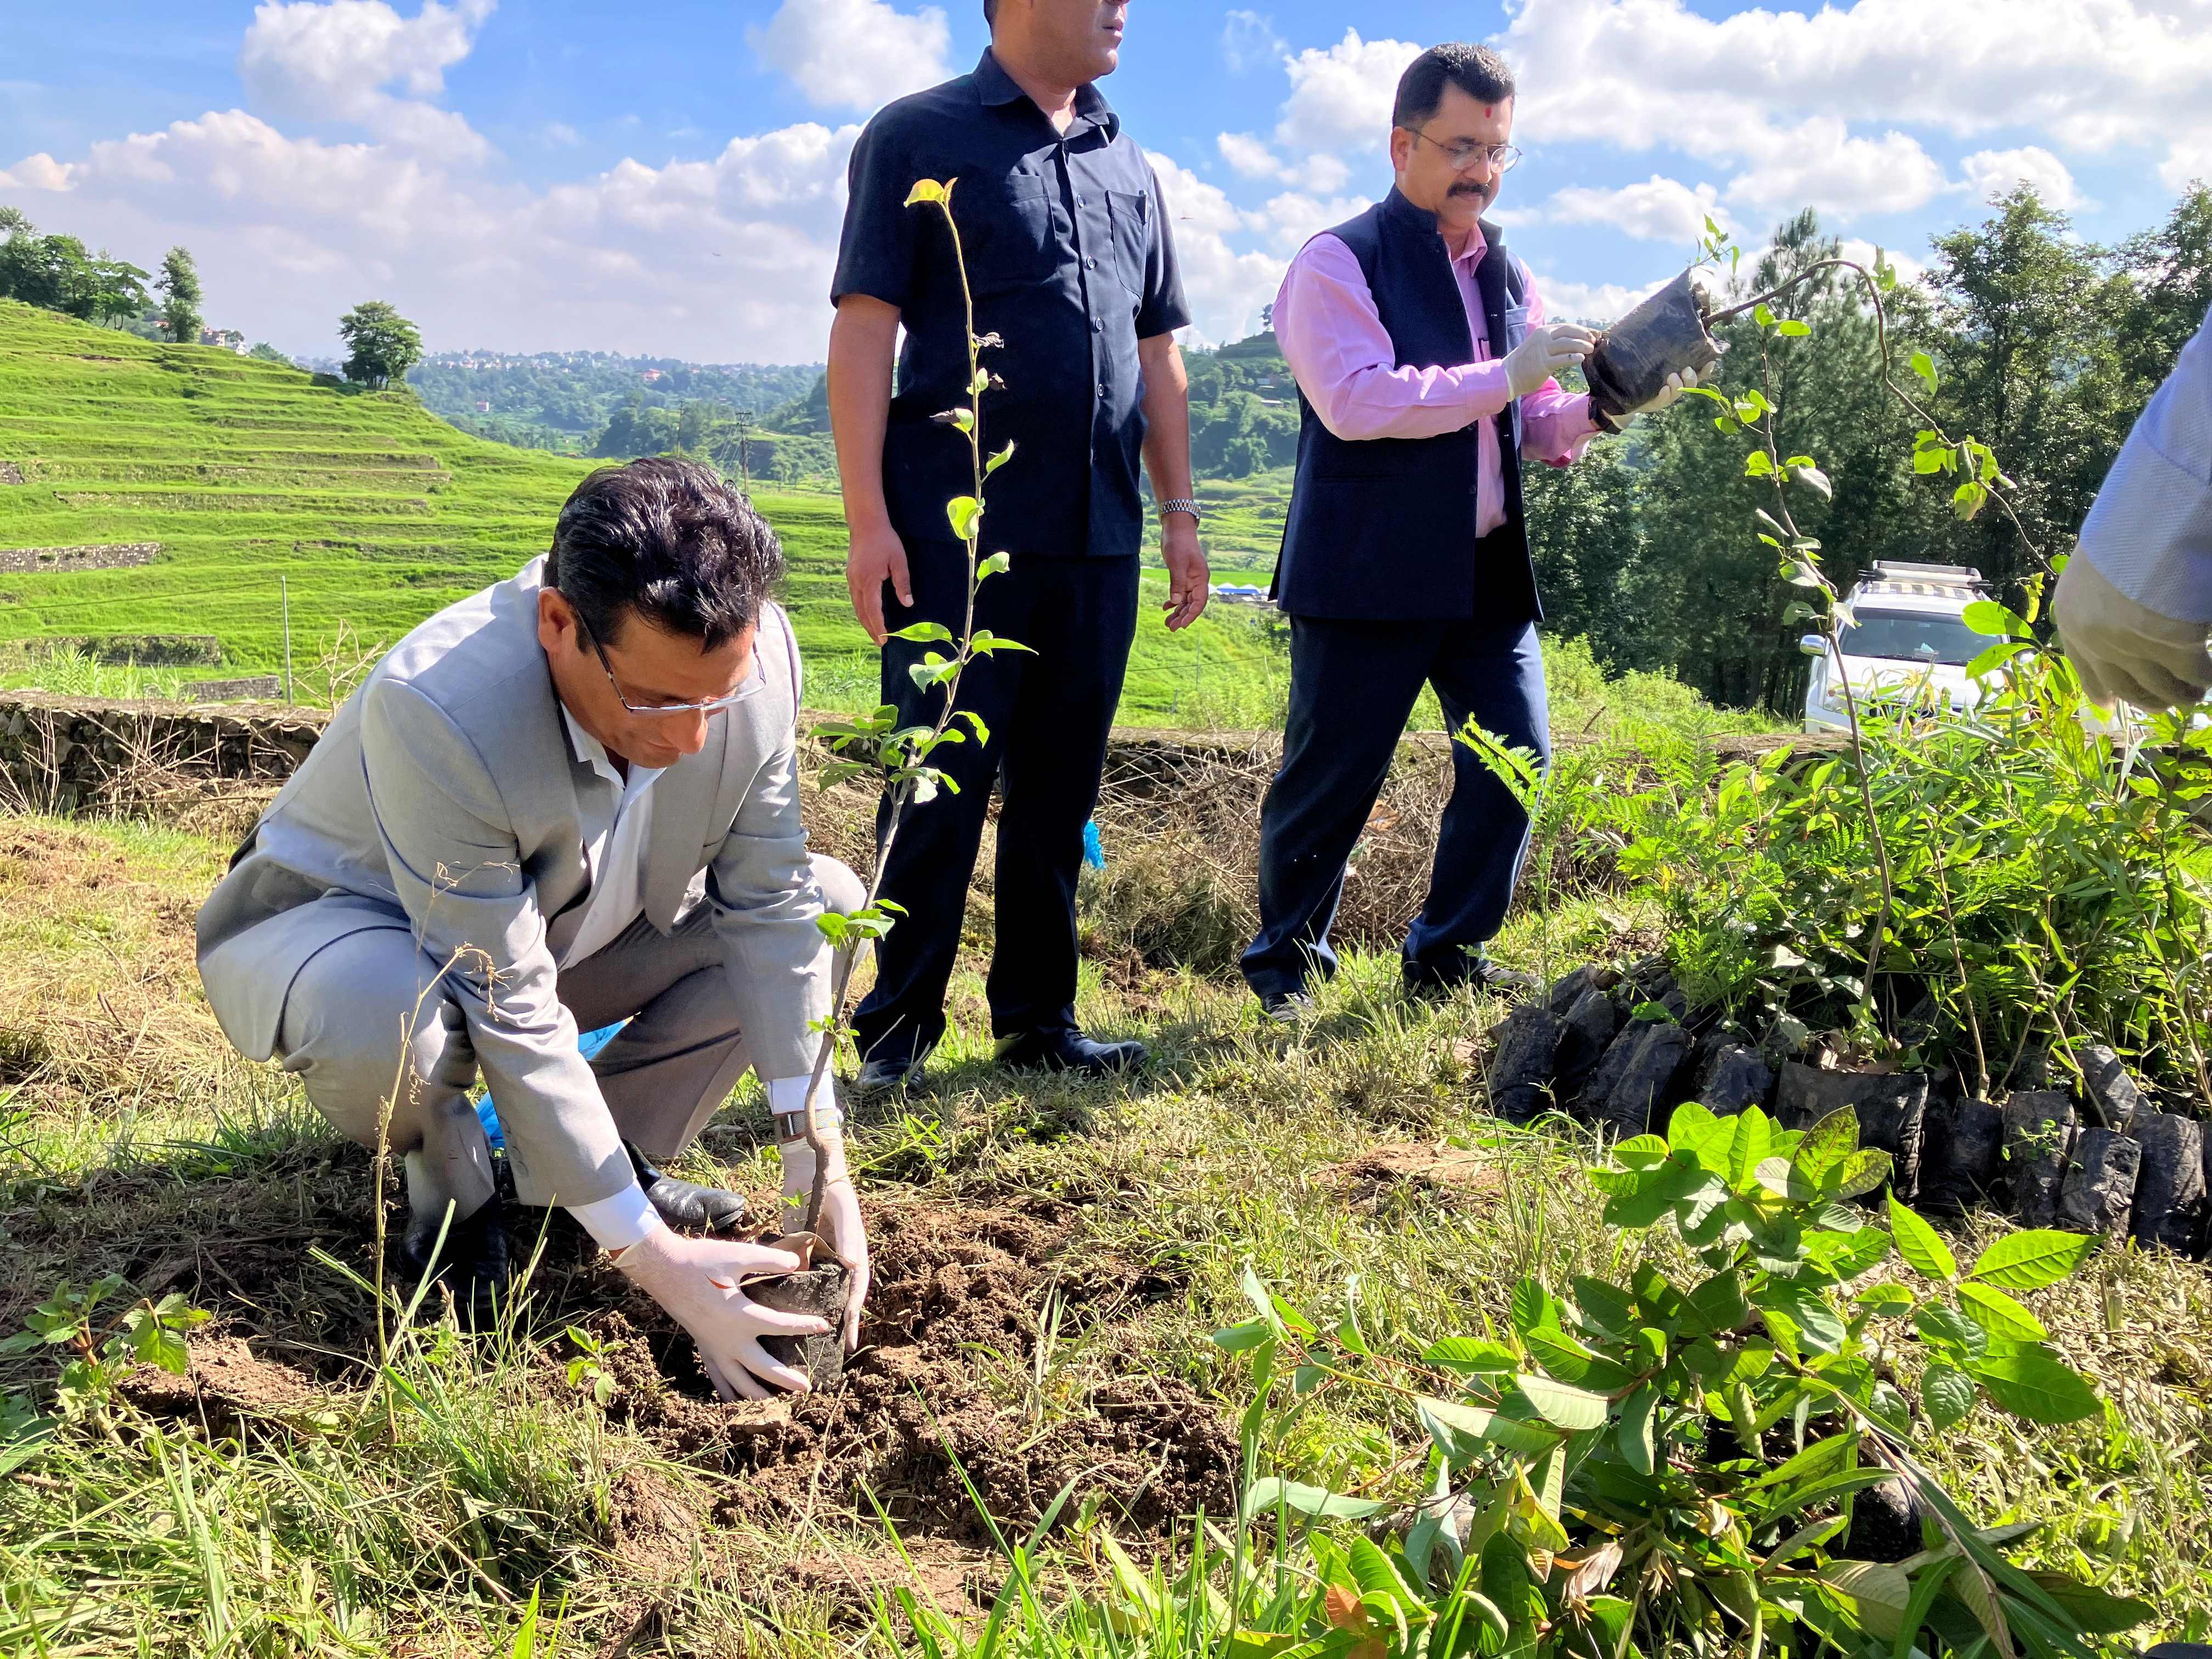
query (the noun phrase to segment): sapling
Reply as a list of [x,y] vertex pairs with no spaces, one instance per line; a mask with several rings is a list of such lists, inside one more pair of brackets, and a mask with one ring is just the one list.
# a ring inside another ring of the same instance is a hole
[[938,622],[920,622],[890,634],[890,638],[921,645],[950,647],[950,654],[933,648],[908,671],[917,688],[942,692],[942,704],[932,725],[902,726],[896,706],[882,704],[872,714],[818,727],[838,759],[823,769],[823,787],[876,771],[883,775],[890,805],[865,905],[848,916],[825,913],[817,924],[836,951],[830,1013],[817,1024],[822,1038],[805,1099],[805,1134],[817,1163],[806,1210],[805,1231],[817,1230],[827,1188],[828,1151],[819,1103],[839,1043],[848,1033],[845,1013],[849,988],[868,947],[890,932],[902,909],[879,896],[885,870],[907,811],[960,786],[930,760],[944,744],[990,742],[991,732],[980,714],[957,707],[959,688],[966,670],[978,659],[1029,647],[975,627],[976,597],[982,581],[1009,569],[1007,553],[980,553],[987,481],[1014,455],[1014,442],[987,455],[983,438],[983,396],[1004,384],[983,366],[982,354],[1004,343],[999,336],[975,333],[974,300],[951,198],[957,180],[924,179],[914,185],[905,206],[934,209],[944,216],[963,294],[969,372],[967,404],[933,417],[965,440],[971,460],[972,491],[947,501],[945,515],[966,558],[965,611],[959,633]]

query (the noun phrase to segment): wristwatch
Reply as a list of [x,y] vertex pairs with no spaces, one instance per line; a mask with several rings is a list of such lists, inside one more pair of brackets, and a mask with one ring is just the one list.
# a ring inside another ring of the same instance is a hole
[[1187,514],[1195,520],[1202,524],[1204,515],[1199,501],[1190,499],[1177,499],[1161,503],[1159,509],[1160,515],[1163,519],[1170,514],[1181,512]]

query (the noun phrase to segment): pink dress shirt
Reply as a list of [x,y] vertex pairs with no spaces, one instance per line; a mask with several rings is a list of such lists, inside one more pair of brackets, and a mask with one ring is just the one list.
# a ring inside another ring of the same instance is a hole
[[[1452,265],[1470,326],[1474,361],[1466,365],[1426,368],[1401,368],[1354,253],[1339,237],[1324,232],[1310,240],[1290,266],[1272,314],[1279,347],[1300,388],[1329,431],[1340,440],[1424,439],[1454,432],[1478,421],[1477,534],[1488,535],[1506,520],[1503,469],[1495,417],[1510,396],[1504,359],[1491,356],[1475,272],[1487,248],[1479,228]],[[1522,399],[1524,457],[1562,467],[1580,458],[1595,432],[1586,393],[1570,393],[1549,380]],[[1528,325],[1541,326],[1546,313],[1533,284],[1528,291]]]

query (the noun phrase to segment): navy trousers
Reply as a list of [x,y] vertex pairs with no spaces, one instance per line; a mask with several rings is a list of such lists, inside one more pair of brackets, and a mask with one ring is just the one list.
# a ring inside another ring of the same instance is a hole
[[[1246,980],[1262,999],[1298,990],[1337,966],[1327,937],[1342,896],[1346,865],[1366,825],[1422,685],[1434,684],[1449,727],[1457,732],[1471,716],[1487,730],[1550,758],[1548,713],[1542,659],[1534,624],[1451,621],[1371,622],[1292,617],[1291,678],[1283,763],[1264,800],[1260,879],[1261,930],[1241,962]],[[1403,945],[1407,974],[1419,982],[1454,984],[1474,973],[1484,946],[1503,925],[1528,846],[1528,822],[1517,800],[1466,744],[1453,744],[1454,790],[1443,817],[1429,895]]]
[[[995,1036],[1073,1027],[1079,962],[1075,903],[1085,829],[1096,808],[1105,754],[1135,632],[1139,560],[1125,558],[1061,560],[1016,556],[1010,572],[985,580],[977,597],[976,626],[1031,649],[982,659],[966,672],[958,702],[990,727],[990,740],[940,746],[931,761],[960,786],[907,811],[885,866],[882,896],[906,908],[878,949],[878,976],[854,1021],[863,1059],[920,1059],[945,1032],[944,999],[963,934],[966,902],[994,781],[1001,791],[995,878],[997,928],[987,988]],[[957,544],[910,540],[907,547],[915,606],[902,607],[887,587],[884,615],[893,630],[927,619],[961,630],[966,601],[964,550]],[[907,671],[935,647],[891,640],[883,652],[882,696],[910,724],[933,724],[943,706],[941,690],[919,691]],[[878,817],[878,845],[890,822],[888,797]]]

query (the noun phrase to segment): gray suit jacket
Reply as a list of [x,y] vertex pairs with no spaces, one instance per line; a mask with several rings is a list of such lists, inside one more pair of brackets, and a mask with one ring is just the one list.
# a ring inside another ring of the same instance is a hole
[[[633,1179],[615,1127],[556,988],[558,956],[579,927],[591,884],[576,793],[595,776],[573,750],[537,632],[544,561],[423,623],[377,666],[274,802],[198,917],[198,963],[211,1006],[228,1039],[250,1059],[275,1053],[289,991],[303,964],[334,940],[371,928],[407,926],[465,1017],[484,1077],[495,1096],[520,1192],[579,1205],[615,1194]],[[656,783],[645,886],[647,917],[665,933],[703,901],[723,946],[737,1012],[760,1076],[773,1079],[811,1072],[818,1040],[808,1025],[829,1012],[828,953],[815,922],[824,908],[801,824],[794,750],[799,656],[783,611],[767,605],[758,629],[755,675],[740,702],[713,720],[706,748],[677,763]],[[394,1067],[403,1013],[394,1010]]]

